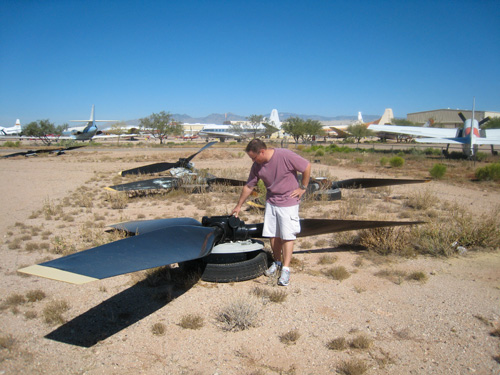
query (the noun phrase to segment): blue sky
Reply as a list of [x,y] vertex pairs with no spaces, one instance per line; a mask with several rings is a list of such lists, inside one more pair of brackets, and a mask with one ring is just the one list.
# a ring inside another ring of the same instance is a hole
[[477,110],[500,111],[500,2],[496,0],[414,1],[249,1],[142,1],[2,0],[0,4],[0,125],[13,127],[16,117],[24,124],[41,119],[48,119],[58,125],[73,119],[89,118],[91,105],[95,103],[97,119],[131,120],[164,110],[199,117],[215,113],[233,112],[240,115],[267,114],[275,107],[281,112],[329,116],[365,114],[382,114],[385,108],[391,107],[397,117],[405,117],[407,113],[442,108],[471,109],[474,95]]

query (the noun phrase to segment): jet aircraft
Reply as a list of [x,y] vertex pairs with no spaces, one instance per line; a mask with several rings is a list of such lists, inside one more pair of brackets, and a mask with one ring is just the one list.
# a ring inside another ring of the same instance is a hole
[[[263,135],[265,133],[266,129],[264,125],[260,124],[256,126],[242,125],[240,129],[232,125],[227,125],[207,124],[202,128],[198,134],[200,136],[211,137],[216,138],[223,142],[227,139],[235,139],[239,140],[250,137]],[[275,127],[281,131],[281,123],[277,109],[273,109],[269,119],[269,124]]]
[[[84,122],[88,123],[84,126],[74,127],[69,128],[63,132],[63,136],[58,138],[61,139],[87,140],[91,140],[95,136],[101,134],[102,132],[98,130],[96,122],[115,122],[118,120],[95,120],[95,105],[92,105],[90,119],[86,120],[70,120],[73,122]],[[105,136],[108,137],[118,137],[115,135],[113,136]]]
[[464,124],[462,128],[434,128],[425,126],[421,127],[409,126],[383,125],[371,125],[367,128],[378,132],[404,134],[421,137],[414,140],[419,143],[427,143],[448,144],[457,144],[461,145],[465,155],[469,157],[473,157],[477,151],[479,145],[490,145],[493,154],[494,152],[493,145],[500,145],[500,129],[481,129],[480,127],[489,120],[489,116],[478,122],[474,117],[475,100],[474,100],[471,119],[466,119],[462,113],[458,114]]
[[18,120],[17,118],[15,125],[16,126],[10,127],[0,127],[0,133],[7,136],[10,135],[20,135],[22,131],[22,129],[19,118]]

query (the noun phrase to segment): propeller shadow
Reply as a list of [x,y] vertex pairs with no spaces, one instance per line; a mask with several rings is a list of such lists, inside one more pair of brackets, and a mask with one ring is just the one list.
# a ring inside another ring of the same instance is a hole
[[153,275],[112,297],[71,320],[45,336],[48,339],[72,345],[89,348],[139,321],[167,305],[171,301],[187,292],[200,279],[200,275],[191,273],[185,274],[182,270],[176,271],[169,269],[167,277],[171,280],[159,280],[166,275]]

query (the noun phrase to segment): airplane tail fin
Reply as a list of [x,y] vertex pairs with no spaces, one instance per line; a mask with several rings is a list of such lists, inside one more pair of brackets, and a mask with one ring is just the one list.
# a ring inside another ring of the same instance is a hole
[[386,108],[382,116],[379,121],[379,125],[389,124],[391,123],[393,118],[394,118],[393,111],[391,108]]
[[278,110],[277,109],[273,109],[270,116],[270,123],[275,127],[279,129],[281,128],[281,122],[279,118]]

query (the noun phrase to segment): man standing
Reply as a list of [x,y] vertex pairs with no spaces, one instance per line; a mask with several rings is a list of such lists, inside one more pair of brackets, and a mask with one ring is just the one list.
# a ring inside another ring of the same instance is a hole
[[[238,202],[232,212],[233,215],[238,216],[242,206],[257,184],[259,178],[263,181],[267,189],[263,236],[270,237],[271,246],[273,253],[274,262],[264,273],[268,276],[274,275],[282,265],[281,273],[278,284],[285,286],[289,284],[290,276],[290,266],[296,234],[300,233],[299,208],[300,199],[305,192],[310,178],[311,164],[305,159],[293,152],[283,148],[269,149],[261,139],[254,139],[246,146],[246,151],[253,163],[247,182],[243,189]],[[297,179],[297,172],[302,172],[302,179],[300,184]]]

